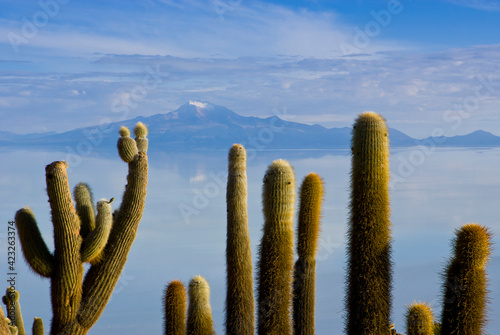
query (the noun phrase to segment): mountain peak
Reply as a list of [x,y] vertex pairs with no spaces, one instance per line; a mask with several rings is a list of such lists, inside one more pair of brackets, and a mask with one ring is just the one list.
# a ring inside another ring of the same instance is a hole
[[225,107],[215,105],[209,102],[203,101],[192,100],[184,104],[174,111],[167,114],[165,119],[184,121],[195,122],[211,120],[212,121],[219,121],[226,120],[231,117],[233,118],[238,115]]

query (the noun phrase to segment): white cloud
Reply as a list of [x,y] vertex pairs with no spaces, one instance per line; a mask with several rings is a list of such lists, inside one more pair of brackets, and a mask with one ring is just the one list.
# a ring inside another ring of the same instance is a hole
[[493,11],[500,11],[500,3],[496,0],[443,0],[445,1],[456,5],[461,6],[467,7],[480,10]]

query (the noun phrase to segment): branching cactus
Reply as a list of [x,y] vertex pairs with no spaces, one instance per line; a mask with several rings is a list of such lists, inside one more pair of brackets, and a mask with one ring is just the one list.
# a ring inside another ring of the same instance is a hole
[[164,296],[164,335],[186,335],[186,309],[187,305],[186,298],[186,293],[183,283],[177,280],[174,280],[167,285]]
[[434,335],[434,318],[432,310],[430,306],[426,303],[419,303],[415,302],[407,307],[407,311],[405,316],[406,322],[407,335]]
[[227,274],[226,317],[226,335],[253,335],[255,331],[253,280],[251,249],[248,224],[247,199],[246,151],[243,146],[236,144],[230,150],[229,155],[227,192],[226,196],[227,204],[227,233],[226,256]]
[[[138,151],[136,142],[129,137],[130,131],[124,127],[120,130],[121,137],[118,142],[118,150],[123,160],[128,163],[129,169],[127,183],[120,208],[113,218],[110,201],[104,200],[98,202],[96,217],[90,190],[85,184],[78,184],[75,190],[76,207],[73,203],[66,170],[67,162],[56,161],[46,167],[46,175],[47,191],[51,208],[54,231],[54,253],[50,252],[39,231],[33,212],[27,206],[16,213],[15,219],[24,256],[34,272],[51,280],[51,295],[53,316],[51,326],[51,334],[69,334],[73,335],[86,334],[101,315],[112,293],[127,259],[128,254],[134,240],[144,207],[146,194],[148,165],[146,151]],[[92,264],[84,277],[83,262],[88,262]]]
[[20,296],[19,292],[15,290],[10,286],[6,291],[6,295],[4,295],[2,299],[4,304],[6,305],[7,313],[7,317],[11,320],[11,325],[16,327],[19,335],[26,335],[21,309],[20,302]]
[[294,232],[293,225],[295,198],[295,176],[292,168],[287,161],[277,160],[270,165],[265,175],[263,183],[263,209],[265,221],[263,231],[263,236],[259,247],[258,298],[258,335],[286,335],[292,333],[291,316],[291,290],[293,263],[293,236]]
[[187,321],[187,328],[186,335],[215,335],[214,326],[210,302],[210,288],[208,283],[202,276],[197,276],[192,279],[189,284],[189,303]]
[[373,112],[365,112],[358,117],[353,128],[350,215],[350,222],[348,228],[347,294],[346,299],[347,316],[346,321],[346,334],[351,335],[367,334],[374,335],[385,334],[389,333],[390,325],[389,321],[391,305],[391,267],[390,244],[391,240],[390,221],[389,186],[389,151],[388,130],[384,120],[381,116]]
[[316,257],[320,226],[321,207],[323,198],[323,183],[318,174],[310,173],[305,177],[300,189],[300,200],[298,220],[298,230],[297,247],[298,259],[295,264],[294,273],[293,298],[293,312],[294,334],[299,335],[315,334],[315,296],[316,266]]
[[444,277],[443,294],[444,296],[441,327],[442,334],[483,334],[487,318],[487,286],[486,265],[489,259],[492,247],[491,234],[486,227],[474,223],[464,225],[456,232],[456,236],[453,242],[453,248],[454,254],[447,267]]

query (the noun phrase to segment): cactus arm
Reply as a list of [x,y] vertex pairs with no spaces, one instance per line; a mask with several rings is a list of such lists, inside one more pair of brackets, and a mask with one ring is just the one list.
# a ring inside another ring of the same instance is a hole
[[320,225],[321,209],[323,197],[323,183],[318,174],[310,173],[305,177],[300,190],[300,200],[297,249],[299,257],[295,264],[294,270],[293,303],[294,334],[298,335],[315,334],[315,299],[316,263],[315,259],[319,235]]
[[193,278],[190,282],[188,291],[189,295],[189,302],[186,331],[186,335],[215,335],[214,326],[210,302],[210,288],[208,283],[201,275]]
[[2,299],[4,304],[6,305],[7,311],[7,317],[11,320],[11,325],[16,327],[19,335],[26,335],[20,304],[19,300],[20,296],[19,292],[15,290],[11,287],[8,287],[6,293]]
[[127,179],[128,181],[119,212],[111,229],[107,244],[104,250],[105,256],[103,260],[98,264],[91,266],[85,277],[83,284],[83,294],[81,306],[78,315],[78,321],[84,328],[89,329],[97,320],[103,311],[118,280],[127,259],[128,254],[135,238],[144,207],[146,194],[148,165],[146,153],[140,152],[129,164],[129,173]]
[[246,152],[243,146],[235,144],[230,150],[229,155],[227,190],[226,198],[227,204],[227,229],[226,252],[227,278],[227,289],[225,314],[226,334],[243,335],[253,335],[255,331],[253,277],[250,238],[248,226],[247,197]]
[[295,199],[295,176],[292,168],[287,161],[277,160],[270,165],[264,177],[263,190],[263,209],[265,221],[263,230],[263,234],[259,248],[258,295],[258,334],[291,334],[292,328],[290,317],[291,309],[291,291],[293,264],[293,239],[294,231],[293,226]]
[[109,200],[111,201],[103,200],[99,201],[97,205],[98,214],[97,215],[96,222],[97,226],[83,241],[80,249],[82,262],[98,263],[103,257],[102,252],[107,242],[112,225],[112,209],[110,204],[113,199]]
[[138,122],[134,129],[135,139],[138,151],[141,152],[147,152],[148,148],[148,140],[146,137],[148,133],[148,129],[147,128],[142,122]]
[[119,154],[123,161],[129,163],[133,160],[135,156],[138,152],[137,143],[130,136],[130,130],[126,127],[122,126],[119,131],[121,136],[118,141],[117,145]]
[[163,335],[186,335],[186,293],[183,283],[177,280],[175,280],[169,283],[165,291],[164,298],[164,320]]
[[41,318],[36,318],[35,316],[32,328],[32,335],[44,335],[44,327],[43,322]]
[[52,212],[52,220],[54,228],[54,240],[55,250],[54,254],[56,262],[55,270],[51,278],[51,296],[53,313],[52,326],[53,330],[71,322],[75,319],[80,302],[81,296],[81,283],[83,276],[83,264],[80,258],[80,250],[82,239],[80,235],[80,221],[73,204],[66,171],[67,163],[55,161],[46,167],[46,173],[47,191]]
[[55,267],[55,258],[50,252],[39,230],[33,213],[31,209],[26,207],[16,212],[15,220],[19,238],[24,256],[33,271],[43,277],[51,277]]
[[4,309],[0,307],[0,335],[11,335],[7,319],[4,314],[3,310]]
[[405,316],[406,322],[407,335],[434,335],[434,318],[432,310],[430,306],[426,303],[419,303],[415,302],[408,306]]
[[90,232],[95,229],[95,209],[93,204],[92,195],[90,188],[87,184],[83,183],[78,183],[75,187],[73,192],[75,200],[76,206],[76,211],[80,219],[81,227],[80,234],[84,240]]

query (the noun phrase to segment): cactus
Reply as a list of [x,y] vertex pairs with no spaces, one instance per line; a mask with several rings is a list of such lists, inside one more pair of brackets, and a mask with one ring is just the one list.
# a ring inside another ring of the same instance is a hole
[[[119,132],[121,136],[118,141],[117,145],[119,154],[123,161],[130,163],[134,159],[135,155],[139,152],[137,144],[135,140],[130,137],[130,130],[122,125]],[[141,152],[146,152],[145,150]]]
[[483,330],[487,320],[486,309],[488,301],[487,294],[487,280],[485,268],[491,252],[491,234],[487,228],[478,224],[471,223],[464,225],[457,231],[453,244],[454,255],[448,264],[444,277],[443,293],[444,299],[441,323],[441,333],[446,334],[483,334]]
[[367,334],[376,335],[389,333],[389,322],[391,303],[391,246],[389,191],[389,149],[388,132],[384,119],[374,112],[365,112],[358,117],[354,125],[352,143],[351,197],[350,204],[350,222],[348,228],[348,264],[346,306],[347,311],[346,326],[346,334],[351,335]]
[[430,306],[426,303],[418,303],[416,302],[406,307],[408,308],[405,316],[406,322],[407,335],[434,335],[434,319],[432,310]]
[[294,273],[293,313],[294,329],[294,334],[297,335],[315,334],[315,296],[316,256],[320,225],[321,208],[323,196],[323,184],[321,179],[316,173],[310,173],[305,178],[302,183],[300,191],[300,199],[297,247],[298,259],[295,264]]
[[7,315],[11,322],[11,326],[15,326],[17,329],[19,335],[26,335],[21,309],[20,302],[19,303],[20,296],[19,292],[9,286],[6,291],[6,295],[4,295],[2,299],[4,304],[6,305]]
[[207,281],[202,276],[197,276],[192,279],[189,284],[189,302],[187,322],[187,335],[213,335],[215,334],[210,303],[210,289]]
[[292,330],[290,317],[291,309],[291,286],[293,262],[293,226],[295,195],[295,180],[294,171],[287,161],[277,160],[270,165],[265,175],[263,183],[263,209],[265,221],[263,231],[263,236],[259,247],[258,296],[258,334],[276,335],[291,334]]
[[[90,203],[92,198],[89,189],[80,183],[75,190],[76,206],[74,206],[71,196],[65,162],[54,162],[46,167],[46,175],[47,191],[52,212],[52,220],[54,228],[54,241],[55,251],[51,253],[43,240],[32,212],[29,208],[23,208],[16,213],[15,219],[19,237],[26,261],[37,274],[51,279],[51,295],[53,316],[51,326],[51,334],[70,334],[75,335],[86,334],[99,318],[111,295],[126,261],[128,253],[134,240],[144,207],[146,193],[148,165],[146,152],[137,152],[137,144],[130,145],[125,138],[131,133],[123,126],[120,131],[122,136],[118,142],[119,155],[128,163],[129,169],[127,184],[119,211],[115,217],[108,238],[106,231],[110,227],[112,213],[109,203],[100,201],[96,220],[92,220],[93,207]],[[84,261],[90,261],[91,265],[84,278]],[[96,226],[92,229],[92,222],[96,222]]]
[[3,308],[0,307],[0,335],[11,335],[11,334],[8,323],[11,321],[7,318],[6,318],[4,313]]
[[138,151],[147,152],[148,148],[148,141],[147,137],[148,131],[147,127],[141,122],[138,122],[134,129],[135,139],[136,144],[137,144]]
[[41,318],[36,318],[35,316],[32,328],[32,335],[44,335],[44,327],[43,322]]
[[250,239],[249,235],[247,205],[246,151],[243,146],[236,144],[230,149],[229,155],[227,192],[226,196],[227,204],[227,235],[226,254],[227,276],[227,289],[225,314],[226,334],[241,335],[251,335],[255,334],[253,279]]
[[186,335],[186,294],[184,286],[181,281],[175,280],[167,285],[164,296],[164,335]]

